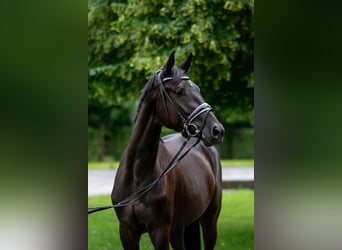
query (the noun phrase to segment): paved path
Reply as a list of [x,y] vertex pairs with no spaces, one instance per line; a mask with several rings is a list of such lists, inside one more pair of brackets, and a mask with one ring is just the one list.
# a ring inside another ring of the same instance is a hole
[[[92,169],[88,171],[88,196],[106,195],[110,194],[113,186],[115,174],[117,172],[113,169]],[[223,167],[222,170],[223,188],[254,188],[254,168],[246,166],[247,167]]]

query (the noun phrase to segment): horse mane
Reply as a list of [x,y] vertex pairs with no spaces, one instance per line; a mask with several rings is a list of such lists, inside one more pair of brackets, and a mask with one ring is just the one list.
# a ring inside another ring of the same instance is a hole
[[[134,119],[134,123],[136,122],[137,118],[143,102],[147,94],[152,90],[154,83],[156,80],[157,74],[155,73],[147,82],[144,87],[141,91],[141,95],[140,96],[136,114]],[[170,76],[172,76],[177,79],[178,78],[185,75],[185,72],[179,68],[173,67]],[[162,71],[163,73],[163,68]]]
[[134,119],[134,123],[136,122],[137,118],[143,102],[147,94],[149,93],[153,86],[153,84],[155,80],[155,75],[152,76],[145,85],[143,89],[141,90],[141,94],[139,100],[137,111]]

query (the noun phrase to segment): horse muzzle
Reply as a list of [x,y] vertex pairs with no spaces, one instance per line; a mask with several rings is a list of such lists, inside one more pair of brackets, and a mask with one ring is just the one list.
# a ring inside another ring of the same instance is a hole
[[204,130],[202,134],[202,140],[206,146],[212,146],[223,142],[225,131],[225,130],[221,123],[214,123],[212,126]]

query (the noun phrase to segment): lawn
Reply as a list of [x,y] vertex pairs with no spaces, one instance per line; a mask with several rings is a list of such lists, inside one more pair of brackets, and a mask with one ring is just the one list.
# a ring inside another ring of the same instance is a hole
[[[221,162],[222,167],[230,167],[249,166],[254,166],[254,159],[222,159]],[[106,161],[102,162],[88,162],[88,169],[105,169],[116,168],[119,166],[119,162],[117,161]]]
[[[227,249],[246,250],[253,249],[254,241],[254,190],[235,190],[233,191],[224,191],[223,193],[222,208],[218,223],[218,236],[215,249],[220,250]],[[122,249],[119,237],[118,226],[118,222],[115,215],[114,210],[111,209],[88,215],[88,250],[93,250]],[[111,204],[109,196],[100,196],[96,197],[88,197],[88,207],[93,207],[107,205]],[[144,234],[140,242],[140,249],[153,249],[147,234]]]

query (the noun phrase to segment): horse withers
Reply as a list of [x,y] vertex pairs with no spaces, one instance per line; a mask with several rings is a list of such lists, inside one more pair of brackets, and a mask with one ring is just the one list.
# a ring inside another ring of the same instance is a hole
[[[116,175],[112,193],[112,203],[116,204],[132,194],[142,189],[158,178],[178,152],[182,144],[186,145],[184,150],[189,150],[171,171],[166,175],[147,193],[134,203],[114,208],[120,223],[120,239],[125,250],[139,249],[140,236],[147,231],[155,249],[162,250],[169,249],[170,245],[175,249],[200,249],[200,224],[202,228],[205,250],[214,249],[217,235],[216,225],[220,211],[222,194],[221,183],[221,166],[217,150],[212,146],[223,141],[224,129],[222,125],[211,111],[210,105],[204,102],[198,86],[187,76],[192,60],[192,54],[182,63],[178,67],[174,67],[174,58],[175,52],[172,52],[165,66],[151,77],[143,88],[131,137],[123,155]],[[162,125],[181,133],[169,135],[160,138]],[[183,144],[186,139],[190,144]]]

